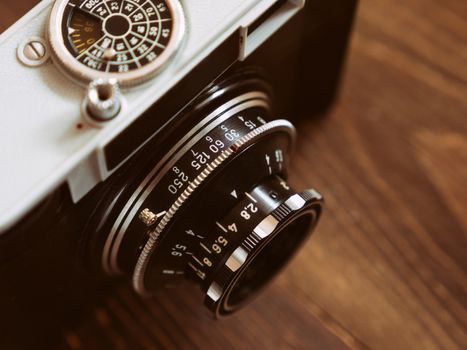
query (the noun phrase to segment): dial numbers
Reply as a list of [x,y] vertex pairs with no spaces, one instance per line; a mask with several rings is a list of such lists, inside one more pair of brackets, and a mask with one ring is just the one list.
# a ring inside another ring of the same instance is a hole
[[[154,255],[150,268],[148,283],[155,285],[175,284],[179,282],[183,276],[174,274],[166,274],[162,271],[175,271],[184,270],[187,265],[200,278],[211,270],[208,263],[212,263],[212,267],[218,266],[217,262],[237,239],[238,232],[242,230],[244,222],[256,222],[259,210],[257,206],[252,199],[246,197],[248,201],[239,210],[235,219],[225,221],[212,222],[208,220],[188,221],[181,220],[172,229],[176,232],[185,232],[186,234],[178,236],[169,234],[159,241],[157,251]],[[227,120],[219,124],[196,144],[189,148],[186,152],[160,180],[146,201],[145,206],[153,207],[157,211],[168,209],[163,204],[167,197],[174,201],[194,182],[198,174],[222,154],[230,151],[237,141],[250,132],[253,124],[259,126],[264,125],[261,121],[262,109],[253,108],[244,111],[240,115],[235,114]],[[268,169],[266,165],[255,167],[255,171],[250,171],[251,165],[264,157],[262,147],[271,147],[272,142],[268,139],[261,142],[261,147],[256,150],[252,148],[242,161],[235,169],[242,174],[240,182],[237,176],[231,177],[227,174],[219,180],[219,184],[228,189],[227,191],[220,190],[221,187],[212,182],[211,187],[218,196],[214,197],[202,196],[206,198],[197,207],[195,217],[221,217],[226,207],[230,208],[248,189],[250,185],[269,175]],[[280,149],[285,156],[289,137],[284,134],[275,141],[276,146],[273,150]],[[177,245],[183,245],[189,248],[183,254],[173,253]],[[228,185],[231,181],[235,183],[235,187],[238,191],[237,198],[231,195],[233,186]],[[274,173],[279,173],[277,165],[273,159],[271,163]],[[218,233],[215,237],[211,236],[213,229]],[[246,220],[244,216],[248,216],[251,220]]]
[[87,16],[84,12],[76,11],[75,15],[71,19],[70,24],[68,28],[69,39],[73,46],[75,53],[80,54],[87,50],[97,42],[102,36],[102,31],[100,26],[100,22],[95,17]]
[[63,32],[65,42],[69,51],[81,64],[98,71],[110,73],[124,73],[139,69],[157,60],[167,47],[171,39],[173,22],[170,12],[165,1],[157,0],[126,0],[122,1],[110,0],[87,0],[83,1],[75,0],[69,2],[64,14],[68,24]]

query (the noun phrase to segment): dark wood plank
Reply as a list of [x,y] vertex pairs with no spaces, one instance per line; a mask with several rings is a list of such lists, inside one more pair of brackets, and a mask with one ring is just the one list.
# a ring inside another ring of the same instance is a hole
[[[326,215],[316,237],[299,259],[298,268],[285,274],[287,285],[302,291],[306,299],[320,305],[356,337],[372,348],[385,349],[462,349],[467,347],[467,280],[466,276],[467,260],[466,220],[467,198],[466,176],[467,172],[467,45],[467,7],[460,1],[381,1],[361,2],[349,64],[340,102],[330,116],[317,124],[305,122],[300,129],[302,136],[296,168],[302,174],[294,178],[303,186],[312,182],[326,195],[328,205]],[[304,274],[308,277],[307,283],[299,280]]]
[[189,287],[185,290],[176,290],[168,292],[155,299],[143,301],[129,289],[119,289],[114,296],[110,297],[78,331],[66,333],[64,348],[79,349],[105,349],[103,343],[112,343],[108,348],[123,349],[245,349],[257,348],[262,349],[349,349],[348,343],[364,348],[363,344],[354,338],[337,324],[326,328],[313,312],[319,311],[326,319],[331,320],[330,316],[317,306],[310,303],[304,308],[296,297],[300,296],[289,288],[278,285],[269,289],[261,299],[245,311],[221,321],[214,320],[204,309],[199,291]]
[[23,15],[27,13],[32,7],[40,2],[40,0],[24,0],[20,1],[14,0],[2,0],[0,7],[0,33],[1,33],[8,28],[19,19]]

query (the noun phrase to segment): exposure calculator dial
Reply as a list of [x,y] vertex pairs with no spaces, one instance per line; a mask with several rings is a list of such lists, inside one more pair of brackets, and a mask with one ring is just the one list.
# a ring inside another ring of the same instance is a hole
[[78,80],[87,83],[96,79],[115,79],[123,86],[133,85],[143,82],[158,73],[170,60],[181,44],[185,29],[184,17],[181,5],[177,0],[57,0],[51,14],[48,34],[54,57],[57,64]]

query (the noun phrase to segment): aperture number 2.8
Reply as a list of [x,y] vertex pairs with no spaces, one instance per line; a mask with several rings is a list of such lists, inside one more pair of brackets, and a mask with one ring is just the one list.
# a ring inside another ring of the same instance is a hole
[[249,220],[254,213],[258,212],[258,207],[253,203],[249,203],[248,205],[244,207],[244,208],[240,213],[241,217],[245,219],[245,220]]

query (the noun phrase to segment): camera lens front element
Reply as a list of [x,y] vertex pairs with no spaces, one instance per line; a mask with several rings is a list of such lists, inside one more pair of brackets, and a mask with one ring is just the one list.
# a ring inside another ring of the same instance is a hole
[[202,289],[206,291],[205,305],[217,316],[225,315],[233,312],[253,298],[277,273],[290,259],[310,233],[310,229],[316,224],[321,212],[322,198],[314,189],[297,194],[278,176],[270,178],[242,196],[238,203],[225,217],[215,223],[215,229],[204,239],[199,242],[199,246],[195,251],[189,265]]
[[309,228],[315,225],[321,213],[322,198],[315,190],[296,193],[286,182],[287,170],[294,142],[295,130],[291,123],[285,120],[271,120],[268,95],[261,91],[250,91],[208,108],[210,112],[203,116],[160,158],[132,185],[126,185],[113,202],[117,204],[105,211],[107,216],[99,231],[109,230],[101,249],[103,269],[111,274],[124,273],[131,276],[135,290],[143,295],[151,295],[160,288],[177,285],[188,279],[198,284],[206,293],[206,304],[217,316],[231,313],[253,297],[281,268],[310,234]]

